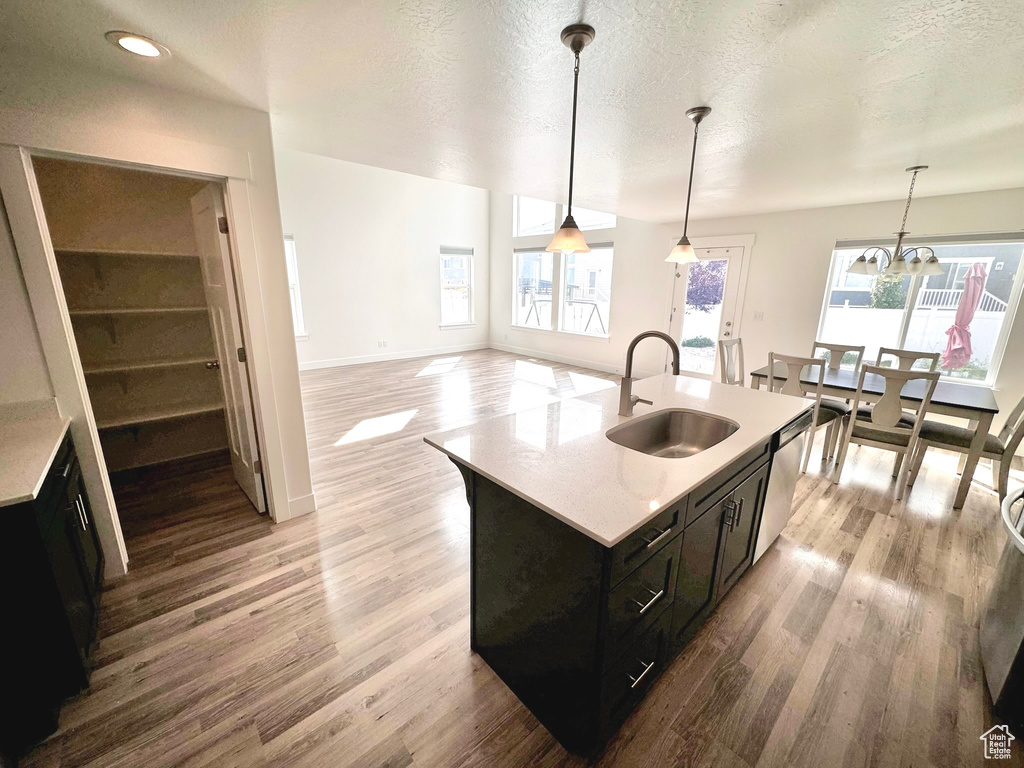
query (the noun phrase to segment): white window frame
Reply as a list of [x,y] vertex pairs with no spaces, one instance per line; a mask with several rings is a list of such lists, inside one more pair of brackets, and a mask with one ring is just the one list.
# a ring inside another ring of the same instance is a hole
[[[610,338],[611,322],[611,309],[614,290],[610,289],[609,303],[607,317],[602,317],[605,328],[604,334],[570,330],[564,327],[564,311],[566,302],[565,289],[567,282],[566,274],[569,260],[564,254],[558,251],[557,256],[561,272],[559,300],[558,323],[556,327],[559,332],[587,338],[606,339]],[[615,272],[614,265],[614,243],[610,242],[588,243],[591,250],[606,249],[611,251],[612,260],[611,264],[612,280],[613,285]]]
[[[552,263],[552,289],[550,319],[551,323],[549,327],[520,324],[517,320],[517,310],[516,303],[519,299],[519,259],[521,254],[531,253],[546,254],[545,247],[531,247],[515,248],[513,252],[511,285],[512,303],[510,324],[512,328],[543,332],[554,332],[558,327],[558,303],[554,301],[555,296],[561,285],[559,277],[559,258],[561,254],[557,252],[551,253]],[[530,236],[526,239],[534,238],[539,236]],[[539,237],[548,237],[548,234]]]
[[[297,260],[297,250],[294,236],[286,234],[284,237],[287,268],[289,259],[292,263],[292,268],[287,270],[289,291],[292,309],[293,329],[296,340],[308,340],[308,335],[305,327]],[[290,251],[287,245],[291,244]],[[294,283],[291,279],[294,274]]]
[[[462,328],[475,326],[475,304],[474,297],[475,261],[473,248],[450,246],[441,246],[439,250],[439,287],[438,304],[440,323],[439,328]],[[452,256],[464,257],[468,258],[468,298],[469,316],[467,321],[444,322],[441,310],[444,288],[444,258]]]
[[[993,349],[993,358],[986,379],[982,381],[940,375],[941,380],[973,386],[994,387],[1004,358],[1010,330],[1014,323],[1024,287],[1024,266],[1022,266],[1014,279],[1005,316]],[[913,237],[904,239],[905,246],[978,245],[1006,243],[1024,243],[1024,232],[999,232]],[[895,238],[844,240],[837,240],[830,255],[830,267],[822,302],[816,338],[822,338],[830,294],[834,287],[836,260],[834,256],[836,250],[884,246],[891,250],[895,245]],[[910,319],[917,302],[917,297],[926,276],[912,275],[900,329],[898,347],[902,348],[909,330]]]

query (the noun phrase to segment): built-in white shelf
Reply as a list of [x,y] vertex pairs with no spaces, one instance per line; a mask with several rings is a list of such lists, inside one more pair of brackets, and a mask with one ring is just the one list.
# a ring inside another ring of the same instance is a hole
[[81,309],[69,310],[70,317],[106,317],[110,316],[167,314],[207,312],[207,306],[195,306],[193,307],[159,307],[125,308]]
[[104,256],[128,258],[182,260],[190,260],[199,258],[198,254],[150,252],[134,250],[80,249],[67,249],[55,248],[55,253],[62,256]]
[[83,366],[85,375],[97,375],[161,369],[199,365],[205,364],[214,361],[213,357],[195,357],[191,358],[171,358],[146,361],[91,364]]
[[185,407],[131,416],[129,415],[120,416],[106,420],[97,420],[97,429],[102,430],[136,427],[154,423],[198,416],[224,411],[223,405],[209,406]]

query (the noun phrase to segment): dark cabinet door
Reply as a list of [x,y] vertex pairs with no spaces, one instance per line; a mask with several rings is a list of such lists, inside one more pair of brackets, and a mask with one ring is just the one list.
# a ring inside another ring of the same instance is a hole
[[769,466],[765,465],[741,484],[722,502],[723,540],[720,573],[719,597],[724,596],[751,564],[756,545],[756,538]]
[[79,555],[75,526],[79,525],[78,512],[74,505],[68,505],[58,511],[48,533],[46,545],[55,581],[75,644],[80,654],[84,654],[90,646],[95,615],[95,604],[91,590],[84,577]]
[[673,612],[673,636],[677,641],[712,606],[715,594],[715,567],[722,524],[721,502],[710,508],[683,532]]
[[76,462],[69,478],[67,494],[67,502],[70,516],[69,527],[84,580],[94,600],[98,594],[101,581],[102,557],[90,507],[79,466]]

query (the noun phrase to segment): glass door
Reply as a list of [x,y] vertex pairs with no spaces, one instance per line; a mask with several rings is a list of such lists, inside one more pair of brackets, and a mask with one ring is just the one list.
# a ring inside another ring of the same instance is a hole
[[736,308],[744,246],[695,250],[698,262],[685,265],[677,265],[673,287],[670,333],[680,346],[680,373],[708,378],[714,377],[717,370],[717,343],[720,338],[732,338],[736,325]]

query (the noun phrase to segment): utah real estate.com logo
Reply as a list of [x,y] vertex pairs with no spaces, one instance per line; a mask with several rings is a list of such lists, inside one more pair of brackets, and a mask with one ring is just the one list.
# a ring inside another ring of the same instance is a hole
[[984,743],[984,755],[985,759],[1010,759],[1011,755],[1011,743],[1015,738],[1010,731],[1007,725],[998,725],[993,727],[979,737]]

